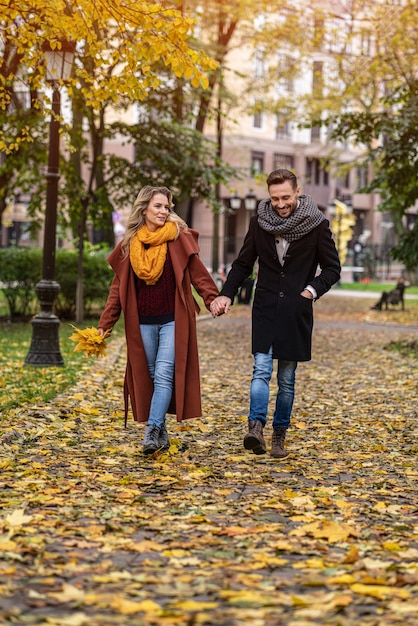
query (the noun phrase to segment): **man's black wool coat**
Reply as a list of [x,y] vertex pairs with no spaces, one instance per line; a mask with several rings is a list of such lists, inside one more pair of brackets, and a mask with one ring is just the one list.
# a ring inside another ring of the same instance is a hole
[[338,255],[327,220],[322,221],[318,226],[298,240],[290,243],[282,266],[278,258],[274,235],[263,230],[258,224],[257,215],[251,218],[248,232],[238,256],[233,263],[221,293],[233,300],[245,278],[251,274],[254,264],[258,259],[258,273],[252,312],[252,352],[266,353],[273,344],[273,357],[283,360],[306,361],[311,360],[311,351],[313,320],[313,301],[300,295],[307,285],[314,287],[318,298],[325,294],[340,277],[341,268]]

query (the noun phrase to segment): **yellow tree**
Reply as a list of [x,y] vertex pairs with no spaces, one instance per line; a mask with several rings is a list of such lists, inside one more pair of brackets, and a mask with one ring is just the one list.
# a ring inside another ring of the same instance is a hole
[[[175,76],[184,76],[194,87],[207,86],[208,82],[205,72],[214,68],[214,62],[202,51],[190,46],[190,36],[194,21],[173,7],[167,7],[162,4],[133,0],[82,0],[75,2],[60,0],[52,3],[47,0],[36,0],[29,2],[0,0],[0,27],[2,37],[0,75],[0,109],[5,110],[12,102],[12,84],[17,78],[33,90],[41,86],[44,73],[42,43],[46,41],[59,47],[62,38],[77,42],[78,56],[89,58],[93,67],[101,70],[93,78],[81,64],[75,64],[73,82],[82,79],[86,100],[94,106],[111,97],[117,103],[122,96],[132,100],[145,100],[150,90],[158,87],[160,79],[152,70],[156,61],[163,62]],[[116,64],[118,68],[117,74],[109,75],[108,69]],[[98,33],[104,34],[104,38],[98,38]]]
[[344,264],[347,256],[347,247],[352,238],[353,228],[355,224],[355,217],[350,213],[347,205],[339,200],[334,200],[334,214],[331,223],[331,228],[336,241],[336,245],[340,259],[341,264]]
[[[277,48],[284,43],[295,42],[293,35],[296,29],[284,26],[291,21],[291,26],[295,25],[297,13],[290,9],[289,0],[207,0],[203,3],[198,0],[177,0],[183,11],[189,11],[197,17],[199,39],[201,44],[217,62],[217,67],[209,76],[209,84],[207,89],[195,89],[191,93],[179,84],[177,103],[181,102],[177,109],[183,116],[185,111],[192,111],[196,113],[191,115],[196,131],[207,132],[208,122],[212,122],[213,134],[216,140],[218,158],[222,155],[223,136],[226,124],[233,125],[236,118],[251,107],[254,93],[257,88],[265,97],[266,93],[265,85],[254,85],[252,72],[238,73],[230,67],[230,55],[241,49],[246,52],[251,48],[255,53],[265,48],[265,42],[271,34],[271,30],[263,29],[261,24],[269,22],[268,16],[274,15],[280,20],[284,28],[279,35],[283,38],[275,43]],[[214,207],[212,266],[218,268],[218,239],[220,199],[220,186],[218,182],[215,192],[218,200]],[[192,222],[193,210],[193,198],[188,202],[187,221]]]
[[369,111],[374,110],[384,93],[397,88],[401,84],[412,81],[416,75],[418,60],[418,16],[414,0],[397,3],[386,0],[358,0],[331,4],[325,0],[312,0],[303,10],[305,47],[303,51],[303,63],[316,68],[318,89],[308,90],[303,100],[301,112],[305,111],[307,119],[324,117],[329,112],[337,113],[356,110]]
[[[100,165],[104,136],[104,119],[106,107],[126,107],[133,102],[146,100],[150,93],[160,85],[162,75],[155,71],[156,64],[162,64],[173,76],[182,77],[195,88],[206,88],[208,84],[207,72],[214,69],[216,64],[207,54],[193,45],[192,32],[195,21],[166,3],[131,0],[58,0],[52,3],[47,0],[0,0],[0,216],[5,207],[7,195],[22,183],[21,168],[17,167],[17,160],[37,138],[40,144],[45,133],[41,123],[43,116],[49,115],[50,107],[44,107],[45,68],[42,46],[46,42],[59,50],[64,39],[76,42],[76,55],[72,77],[66,85],[68,95],[73,104],[74,126],[71,131],[73,170],[78,181],[80,253],[82,259],[82,242],[88,206],[92,198],[97,198],[97,189],[101,187],[106,206],[106,190],[103,191],[103,172]],[[82,141],[83,118],[89,121],[93,160],[90,167],[90,178],[85,188],[81,183]],[[31,94],[30,116],[22,96],[25,92]],[[111,215],[111,204],[107,201],[107,213]]]
[[[42,45],[45,40],[59,49],[62,39],[77,41],[77,54],[72,81],[67,87],[70,98],[74,90],[80,90],[82,98],[91,111],[99,111],[103,103],[121,104],[146,99],[150,92],[158,87],[161,78],[154,70],[156,60],[165,65],[176,76],[182,76],[195,87],[206,87],[208,83],[207,72],[215,67],[215,63],[202,51],[197,50],[190,40],[194,21],[171,6],[135,0],[84,0],[57,0],[52,3],[47,0],[0,0],[0,164],[1,170],[0,217],[4,209],[8,189],[15,186],[16,166],[11,156],[25,149],[21,146],[36,141],[39,127],[39,116],[49,115],[49,107],[44,107],[39,93],[44,84],[45,70]],[[26,101],[25,94],[30,94],[30,107]]]

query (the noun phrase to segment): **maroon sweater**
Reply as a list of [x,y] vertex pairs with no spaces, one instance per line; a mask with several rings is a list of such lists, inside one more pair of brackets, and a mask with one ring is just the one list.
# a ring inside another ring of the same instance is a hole
[[148,285],[142,280],[137,278],[136,282],[137,296],[139,318],[141,324],[163,324],[174,320],[175,296],[175,278],[169,251],[167,248],[167,254],[162,274],[155,285]]

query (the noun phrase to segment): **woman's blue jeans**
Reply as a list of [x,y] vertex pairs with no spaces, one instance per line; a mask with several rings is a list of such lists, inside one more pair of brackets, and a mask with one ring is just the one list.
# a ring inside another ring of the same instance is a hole
[[170,404],[173,388],[175,360],[174,333],[174,321],[163,324],[141,324],[140,329],[149,369],[150,374],[154,384],[154,389],[150,409],[148,424],[160,426],[164,423],[166,414]]
[[[273,370],[272,346],[268,354],[260,353],[254,353],[254,364],[253,375],[250,388],[250,403],[249,420],[259,420],[265,426],[267,421],[267,417],[269,398],[269,385]],[[275,409],[273,419],[273,429],[283,428],[287,429],[289,427],[295,392],[295,374],[297,365],[297,361],[278,360],[277,380],[278,386],[278,390]]]

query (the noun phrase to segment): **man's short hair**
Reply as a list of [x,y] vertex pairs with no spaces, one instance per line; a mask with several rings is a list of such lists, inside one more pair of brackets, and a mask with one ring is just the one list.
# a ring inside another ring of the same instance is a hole
[[266,180],[267,185],[268,189],[272,184],[282,184],[287,181],[290,182],[293,189],[296,190],[298,185],[297,179],[294,173],[289,170],[285,169],[278,169],[271,172],[268,176]]

